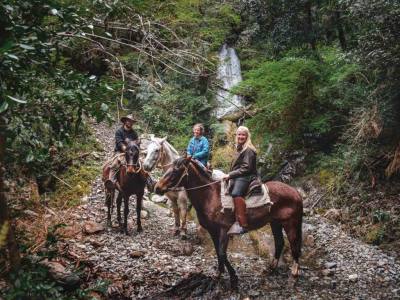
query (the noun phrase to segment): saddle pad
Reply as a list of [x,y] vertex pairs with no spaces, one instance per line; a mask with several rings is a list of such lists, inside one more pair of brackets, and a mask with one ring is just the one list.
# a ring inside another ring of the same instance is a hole
[[[262,206],[267,204],[271,204],[272,203],[270,199],[268,189],[266,185],[262,184],[262,190],[263,194],[261,195],[253,195],[245,199],[246,207],[249,208],[254,208]],[[221,186],[221,199],[222,207],[228,209],[233,209],[234,207],[233,198],[229,195],[225,195],[225,186],[223,183]]]

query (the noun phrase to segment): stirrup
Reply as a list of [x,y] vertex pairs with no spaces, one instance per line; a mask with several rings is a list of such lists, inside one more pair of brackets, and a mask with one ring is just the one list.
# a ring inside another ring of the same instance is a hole
[[238,222],[237,220],[231,227],[227,233],[229,235],[238,235],[243,234],[248,232],[247,228],[242,227]]

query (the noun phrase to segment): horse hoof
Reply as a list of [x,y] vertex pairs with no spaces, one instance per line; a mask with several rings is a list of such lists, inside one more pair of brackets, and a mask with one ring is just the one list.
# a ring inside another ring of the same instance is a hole
[[291,273],[294,278],[297,278],[299,276],[300,272],[300,267],[298,263],[294,263],[291,269]]
[[143,232],[143,228],[142,227],[138,227],[137,230],[138,234],[139,233]]
[[180,230],[178,229],[177,228],[174,232],[174,236],[176,236],[180,235]]
[[234,278],[232,279],[231,280],[231,289],[236,292],[239,290],[238,279],[239,278]]

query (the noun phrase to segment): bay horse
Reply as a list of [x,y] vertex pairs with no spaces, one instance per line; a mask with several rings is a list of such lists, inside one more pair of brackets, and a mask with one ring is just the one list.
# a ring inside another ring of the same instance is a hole
[[[175,149],[167,140],[167,138],[162,138],[152,137],[150,142],[147,146],[147,153],[143,163],[143,167],[145,171],[150,172],[159,166],[164,172],[167,171],[174,161],[180,157],[179,153]],[[171,202],[175,220],[175,227],[174,234],[179,235],[183,238],[186,238],[187,230],[188,197],[186,191],[182,190],[180,191],[170,191],[165,194]]]
[[[227,258],[227,250],[229,239],[227,232],[236,219],[231,210],[222,210],[221,197],[221,180],[215,181],[196,163],[189,158],[181,158],[176,160],[155,186],[156,193],[162,194],[168,191],[177,189],[181,187],[185,188],[191,202],[197,213],[199,222],[209,233],[215,246],[218,262],[218,276],[225,272],[225,266],[230,274],[231,288],[238,289],[238,278],[234,269]],[[303,205],[301,196],[292,186],[276,181],[265,182],[269,192],[270,198],[273,203],[272,207],[264,206],[256,208],[247,208],[249,230],[258,229],[269,223],[271,227],[274,238],[275,249],[274,258],[271,264],[272,269],[276,268],[283,249],[284,243],[282,228],[284,229],[289,241],[294,262],[291,271],[294,277],[299,276],[299,258],[301,253]]]
[[[117,174],[117,182],[115,188],[106,187],[107,222],[108,226],[111,226],[111,213],[113,204],[112,201],[114,197],[115,189],[119,190],[116,202],[117,204],[117,218],[120,230],[126,234],[128,234],[127,221],[129,210],[129,199],[131,195],[136,195],[137,230],[137,232],[143,231],[141,223],[141,213],[143,198],[145,187],[145,180],[142,174],[143,170],[139,157],[140,151],[139,146],[133,141],[127,142],[127,147],[125,153],[119,154],[125,158],[125,163],[122,163]],[[124,200],[124,223],[121,222],[121,211],[122,200]],[[103,169],[103,174],[107,174],[106,168],[110,166],[105,166]]]

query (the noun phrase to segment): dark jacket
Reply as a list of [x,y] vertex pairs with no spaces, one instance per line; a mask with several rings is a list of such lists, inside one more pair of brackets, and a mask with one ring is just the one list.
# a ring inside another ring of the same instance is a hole
[[243,151],[238,153],[236,158],[235,159],[232,163],[231,168],[229,174],[230,179],[234,179],[240,177],[253,178],[251,177],[257,176],[256,161],[256,152],[249,148],[247,148],[247,149]]
[[121,146],[125,144],[126,140],[131,141],[139,140],[138,139],[138,134],[133,129],[128,131],[125,130],[123,126],[122,126],[116,131],[115,136],[115,147],[114,151],[118,152],[122,152]]

